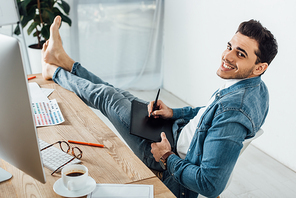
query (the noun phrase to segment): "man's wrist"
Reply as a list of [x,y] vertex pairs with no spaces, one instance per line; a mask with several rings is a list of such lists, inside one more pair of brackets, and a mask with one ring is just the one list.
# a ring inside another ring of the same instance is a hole
[[175,153],[171,151],[166,152],[163,156],[161,156],[159,163],[160,162],[161,167],[165,170],[167,169],[167,158],[171,155]]

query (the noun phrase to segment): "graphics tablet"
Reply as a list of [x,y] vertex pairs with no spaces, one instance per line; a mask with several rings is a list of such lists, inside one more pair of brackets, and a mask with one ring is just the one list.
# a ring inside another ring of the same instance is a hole
[[146,139],[151,141],[152,142],[160,142],[161,140],[161,132],[165,132],[167,138],[172,146],[174,145],[173,142],[173,136],[172,129],[173,121],[171,120],[167,120],[159,118],[148,117],[148,115],[147,104],[145,104],[136,100],[134,100],[133,102],[132,100],[131,120],[131,124],[130,133]]

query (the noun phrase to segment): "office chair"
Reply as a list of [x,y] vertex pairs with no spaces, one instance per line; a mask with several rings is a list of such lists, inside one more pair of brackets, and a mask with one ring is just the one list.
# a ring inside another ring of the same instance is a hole
[[[250,138],[251,139],[246,139],[243,143],[243,147],[240,152],[239,157],[241,156],[241,155],[250,144],[251,142],[260,136],[264,133],[263,129],[260,128],[259,130],[254,137]],[[226,190],[230,184],[233,176],[233,170],[230,176],[228,181],[224,190]],[[204,196],[199,194],[197,198],[207,198]],[[218,198],[220,197],[219,195]]]

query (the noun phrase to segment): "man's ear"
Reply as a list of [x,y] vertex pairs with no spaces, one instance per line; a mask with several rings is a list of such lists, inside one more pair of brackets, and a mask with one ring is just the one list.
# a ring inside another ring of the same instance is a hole
[[258,63],[255,67],[255,68],[253,72],[254,75],[258,76],[264,73],[268,67],[269,66],[268,63]]

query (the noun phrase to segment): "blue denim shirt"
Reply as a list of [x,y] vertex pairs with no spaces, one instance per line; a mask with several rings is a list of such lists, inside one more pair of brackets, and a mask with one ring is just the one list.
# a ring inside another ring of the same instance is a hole
[[[184,160],[176,155],[170,155],[167,161],[167,171],[164,172],[163,181],[177,197],[181,197],[196,198],[199,193],[208,197],[217,197],[224,189],[238,158],[240,151],[243,146],[242,142],[246,139],[253,137],[260,128],[264,122],[268,112],[269,102],[269,97],[267,88],[260,76],[241,81],[225,89],[218,91],[214,94],[215,99],[212,104],[208,107],[202,116],[196,128],[196,131]],[[183,108],[173,109],[173,119],[176,119],[174,126],[174,134],[176,142],[181,128],[193,118],[198,112],[200,108],[185,107]]]

